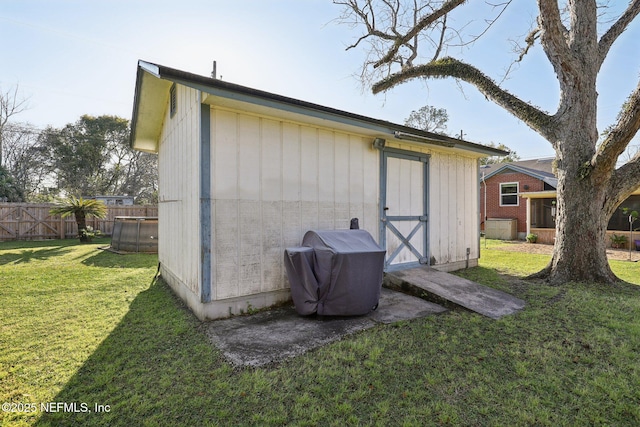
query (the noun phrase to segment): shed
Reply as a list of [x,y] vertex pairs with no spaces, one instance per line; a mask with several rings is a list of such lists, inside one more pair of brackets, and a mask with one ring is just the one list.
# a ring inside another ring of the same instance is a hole
[[449,271],[476,264],[479,256],[479,157],[507,154],[501,150],[419,130],[139,60],[133,112],[131,145],[136,149],[159,154],[159,262],[162,276],[200,319],[216,319],[291,299],[283,261],[284,248],[299,245],[307,230],[349,228],[351,218],[359,218],[360,228],[367,230],[386,251],[385,270],[401,269],[422,264]]

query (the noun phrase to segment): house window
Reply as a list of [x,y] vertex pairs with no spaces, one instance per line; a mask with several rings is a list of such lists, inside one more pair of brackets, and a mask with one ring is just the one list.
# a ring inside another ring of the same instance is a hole
[[177,107],[177,100],[176,85],[175,83],[171,86],[170,91],[170,117],[173,118],[176,113]]
[[500,206],[519,206],[518,188],[518,183],[500,183]]
[[[608,230],[629,231],[630,227],[629,219],[629,215],[623,213],[623,208],[628,208],[632,211],[636,211],[640,212],[640,195],[632,195],[622,202],[618,209],[613,214],[608,224]],[[636,240],[636,235],[635,231],[638,227],[638,223],[637,221],[633,224],[634,234],[634,240]]]

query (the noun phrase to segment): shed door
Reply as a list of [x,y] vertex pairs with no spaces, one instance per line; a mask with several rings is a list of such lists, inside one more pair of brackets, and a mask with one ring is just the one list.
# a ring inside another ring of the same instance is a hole
[[429,256],[428,251],[427,215],[428,207],[427,191],[428,167],[428,156],[397,151],[386,151],[382,152],[381,207],[381,234],[382,244],[387,252],[385,263],[385,270],[399,269],[428,263]]

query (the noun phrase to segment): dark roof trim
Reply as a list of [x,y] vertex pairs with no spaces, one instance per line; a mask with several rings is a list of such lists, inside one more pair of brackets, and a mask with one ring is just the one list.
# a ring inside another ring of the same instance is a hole
[[[552,177],[545,173],[539,173],[529,168],[523,167],[509,163],[505,163],[504,165],[498,168],[484,176],[485,181],[495,175],[499,174],[505,171],[510,170],[517,173],[522,173],[545,182],[555,188],[557,188],[557,181],[558,181],[556,177]],[[482,169],[479,170],[482,172]]]
[[175,82],[198,89],[206,93],[254,103],[258,100],[264,105],[322,118],[343,123],[350,123],[369,128],[387,134],[392,138],[396,132],[406,133],[418,136],[426,144],[451,147],[472,151],[492,156],[504,156],[510,154],[506,151],[438,134],[423,131],[405,126],[344,111],[240,85],[220,80],[194,74],[141,60],[138,64],[138,70],[132,122],[132,138],[134,138],[137,118],[138,93],[141,88],[142,73],[146,72],[158,78]]

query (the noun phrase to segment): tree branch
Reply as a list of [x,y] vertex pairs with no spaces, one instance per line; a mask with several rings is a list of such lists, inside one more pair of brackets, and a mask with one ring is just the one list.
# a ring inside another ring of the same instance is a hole
[[445,36],[447,28],[447,19],[446,14],[443,18],[442,26],[442,30],[440,34],[439,40],[436,46],[436,47],[432,60],[433,61],[437,60],[441,52],[442,48],[444,44]]
[[596,168],[596,171],[605,172],[614,168],[618,158],[623,152],[640,128],[640,81],[637,87],[624,104],[619,115],[618,121],[610,130],[606,138],[600,146],[592,161],[592,165]]
[[385,55],[373,65],[376,68],[392,61],[402,46],[407,44],[410,40],[418,36],[421,31],[438,20],[457,7],[465,3],[468,0],[449,0],[442,5],[442,7],[423,17],[403,36],[396,38],[393,45]]
[[640,152],[638,152],[631,160],[621,167],[613,172],[609,185],[610,189],[609,194],[616,199],[621,201],[625,199],[634,191],[640,187]]
[[538,20],[541,31],[541,42],[545,48],[545,53],[558,74],[562,73],[563,60],[565,61],[572,56],[567,43],[569,33],[567,29],[563,24],[558,4],[556,0],[538,0],[538,3],[540,12]]
[[601,67],[610,49],[613,44],[640,12],[640,0],[632,0],[626,10],[619,18],[607,31],[601,38],[598,44],[598,62]]
[[346,50],[348,50],[356,47],[364,40],[372,36],[377,37],[384,40],[391,41],[395,40],[397,37],[378,30],[376,26],[375,12],[373,8],[370,0],[366,0],[366,6],[361,7],[358,2],[358,0],[348,0],[344,1],[334,0],[334,4],[345,6],[346,11],[340,19],[346,21],[348,17],[352,14],[356,15],[355,23],[363,22],[367,30],[367,33],[359,38],[356,42],[351,45],[347,46]]
[[553,117],[525,102],[501,88],[492,80],[475,67],[452,58],[448,57],[423,65],[412,67],[408,67],[381,80],[374,84],[372,88],[374,94],[387,90],[401,83],[417,78],[443,78],[452,77],[464,81],[473,85],[488,98],[504,108],[550,141],[554,140],[551,136],[554,132],[554,121]]

